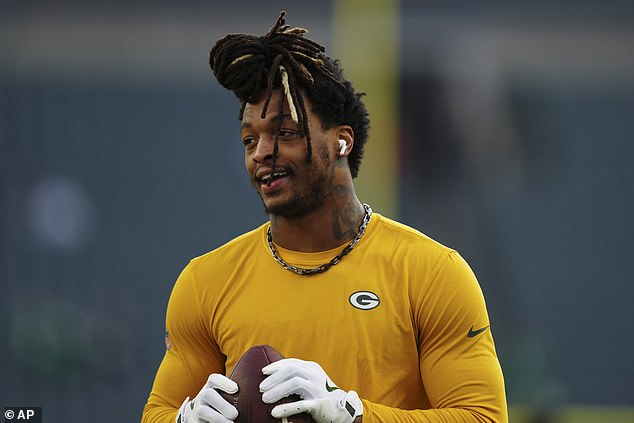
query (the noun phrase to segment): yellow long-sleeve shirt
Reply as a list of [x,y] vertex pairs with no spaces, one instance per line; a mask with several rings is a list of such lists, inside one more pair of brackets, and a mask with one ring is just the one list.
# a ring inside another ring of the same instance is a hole
[[[483,295],[476,279],[466,262],[455,252],[415,230],[375,213],[359,243],[340,263],[323,273],[312,276],[300,276],[283,269],[272,257],[266,244],[268,223],[189,263],[176,282],[168,305],[166,323],[170,343],[159,369],[143,415],[143,422],[173,423],[177,409],[187,396],[195,397],[212,372],[228,374],[244,352],[253,345],[269,344],[284,355],[319,363],[334,382],[344,390],[354,389],[362,399],[364,406],[363,422],[508,422],[503,379],[495,349]],[[303,267],[313,267],[329,261],[342,248],[316,253],[300,253],[278,248],[278,252],[286,262]]]

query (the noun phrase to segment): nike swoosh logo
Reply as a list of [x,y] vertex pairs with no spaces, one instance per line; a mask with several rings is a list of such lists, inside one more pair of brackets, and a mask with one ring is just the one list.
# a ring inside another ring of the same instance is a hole
[[336,386],[329,386],[329,384],[327,380],[326,383],[326,389],[328,392],[332,392],[339,389],[341,389]]
[[484,327],[476,330],[474,332],[473,327],[472,325],[467,335],[468,338],[474,337],[482,333],[488,329],[489,327],[489,325],[488,325]]

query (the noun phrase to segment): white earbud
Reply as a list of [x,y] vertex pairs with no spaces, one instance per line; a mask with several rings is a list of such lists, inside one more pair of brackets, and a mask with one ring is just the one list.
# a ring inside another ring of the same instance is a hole
[[342,139],[339,139],[339,144],[340,148],[339,153],[340,156],[344,154],[347,147],[347,143]]

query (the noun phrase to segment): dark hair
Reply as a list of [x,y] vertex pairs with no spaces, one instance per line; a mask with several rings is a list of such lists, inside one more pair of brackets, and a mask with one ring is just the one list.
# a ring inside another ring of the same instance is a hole
[[[354,146],[348,157],[352,178],[357,176],[369,130],[369,119],[367,110],[361,98],[364,94],[355,91],[351,82],[344,78],[340,62],[325,55],[325,47],[303,36],[308,30],[287,26],[283,10],[275,24],[265,36],[246,34],[230,34],[217,41],[211,50],[209,60],[210,66],[219,83],[233,92],[241,102],[240,120],[246,104],[255,102],[262,91],[266,89],[266,98],[262,114],[264,119],[274,89],[281,88],[280,109],[287,98],[293,119],[300,124],[305,136],[307,145],[307,162],[311,162],[312,150],[306,110],[300,90],[304,92],[312,105],[312,111],[317,114],[326,128],[342,124],[350,125],[354,132]],[[276,136],[273,157],[273,161],[277,157],[278,141]]]

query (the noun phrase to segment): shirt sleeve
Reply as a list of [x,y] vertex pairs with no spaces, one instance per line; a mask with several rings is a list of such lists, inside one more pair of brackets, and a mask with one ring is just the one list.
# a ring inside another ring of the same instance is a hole
[[177,412],[186,397],[194,398],[203,387],[210,373],[225,373],[224,358],[210,333],[207,322],[201,313],[197,286],[191,262],[183,271],[176,282],[168,303],[166,319],[166,351],[155,378],[151,392],[143,412],[142,423],[173,423]]
[[422,294],[415,311],[415,318],[419,333],[418,342],[420,373],[431,408],[424,410],[402,410],[364,401],[363,423],[412,422],[474,422],[507,423],[508,417],[503,376],[495,349],[490,324],[482,291],[471,269],[458,253],[451,251],[438,265],[428,290]]

